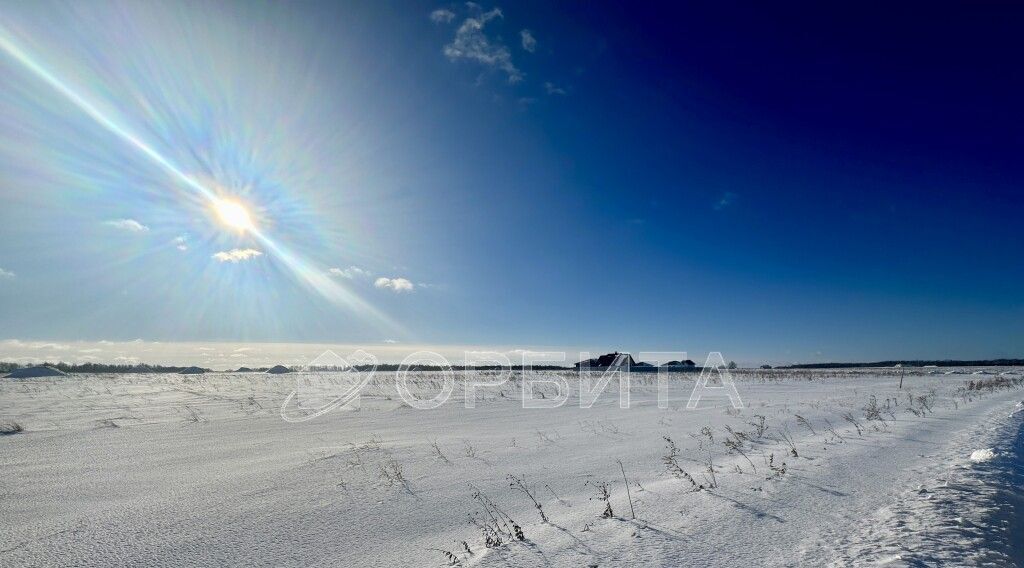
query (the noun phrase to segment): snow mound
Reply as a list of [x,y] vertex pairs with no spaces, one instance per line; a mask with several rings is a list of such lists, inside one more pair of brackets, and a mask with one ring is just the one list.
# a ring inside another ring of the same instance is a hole
[[976,450],[970,455],[970,460],[977,463],[984,462],[991,460],[996,457],[996,453],[990,448],[986,449]]
[[17,369],[5,376],[8,378],[28,378],[54,376],[64,376],[67,374],[55,368],[47,366],[39,366],[35,367]]
[[0,435],[11,435],[23,432],[22,426],[16,422],[9,420],[0,420]]

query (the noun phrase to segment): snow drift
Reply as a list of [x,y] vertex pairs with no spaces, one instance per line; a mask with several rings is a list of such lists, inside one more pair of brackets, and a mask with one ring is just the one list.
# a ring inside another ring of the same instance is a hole
[[38,377],[61,376],[66,376],[67,374],[55,368],[47,366],[35,366],[37,367],[32,367],[17,369],[7,375],[6,378],[31,378]]

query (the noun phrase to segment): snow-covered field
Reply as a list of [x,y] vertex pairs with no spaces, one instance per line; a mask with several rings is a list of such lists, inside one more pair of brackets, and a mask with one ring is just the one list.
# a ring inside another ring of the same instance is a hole
[[[475,408],[465,408],[459,388],[449,402],[434,410],[410,409],[396,394],[392,377],[378,376],[368,385],[359,410],[341,409],[295,424],[281,418],[281,405],[301,376],[253,374],[159,375],[99,375],[0,380],[0,418],[18,422],[25,431],[0,438],[0,566],[318,565],[343,566],[569,566],[1020,565],[1024,558],[1021,373],[1019,369],[908,372],[901,391],[892,371],[746,371],[734,375],[746,408],[733,410],[725,397],[705,397],[695,411],[684,408],[697,375],[672,375],[668,408],[659,408],[654,376],[633,374],[630,409],[621,408],[614,382],[591,408],[579,408],[578,378],[565,372],[572,395],[563,407],[523,409],[521,377],[478,393]],[[442,386],[437,374],[421,373],[412,377],[410,388],[426,399]],[[966,390],[969,380],[987,387]],[[485,537],[502,544],[486,548]]]

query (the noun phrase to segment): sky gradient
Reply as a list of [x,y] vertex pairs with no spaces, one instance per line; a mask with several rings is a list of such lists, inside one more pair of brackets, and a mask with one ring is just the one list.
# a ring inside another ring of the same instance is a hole
[[[1024,357],[1024,118],[1019,36],[1024,10],[1006,5],[797,6],[558,3],[470,4],[360,2],[184,4],[0,2],[0,340],[0,359],[42,356],[42,345],[63,345],[62,358],[113,358],[96,341],[119,342],[118,357],[147,358],[129,342],[257,344],[539,347],[571,350],[686,351],[697,360],[710,349],[741,362]],[[209,197],[238,199],[251,209],[257,231],[236,231],[218,222]]]

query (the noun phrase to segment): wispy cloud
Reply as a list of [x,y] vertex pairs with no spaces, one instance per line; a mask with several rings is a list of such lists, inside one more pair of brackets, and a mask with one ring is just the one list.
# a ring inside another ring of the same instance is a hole
[[396,340],[392,339],[385,339],[383,342],[386,344],[397,344],[398,342]]
[[0,279],[12,279],[16,276],[14,272],[9,271],[2,268],[0,268]]
[[558,86],[551,82],[545,82],[543,86],[545,91],[549,95],[566,95],[567,91],[563,88]]
[[237,263],[241,261],[246,261],[262,255],[262,252],[251,248],[245,249],[233,249],[229,251],[224,251],[218,252],[212,255],[213,258],[221,262],[226,262]]
[[182,251],[187,251],[188,249],[187,239],[187,235],[180,235],[172,241],[177,249],[177,250]]
[[720,198],[714,206],[714,210],[722,210],[734,204],[738,196],[734,192],[726,191]]
[[504,72],[509,83],[519,83],[524,77],[524,73],[513,64],[510,49],[498,40],[489,38],[484,30],[488,22],[497,18],[502,18],[503,14],[498,7],[483,13],[476,4],[470,3],[468,5],[472,14],[460,24],[452,41],[444,47],[443,53],[452,61],[466,60],[478,63],[486,67]]
[[436,9],[430,13],[430,18],[432,22],[439,23],[449,23],[455,18],[455,14],[453,11],[446,9],[440,8]]
[[411,292],[415,289],[415,285],[407,279],[401,277],[393,278],[379,277],[374,283],[375,287],[382,289],[389,289],[397,293],[407,292]]
[[338,268],[331,268],[327,271],[331,275],[348,279],[367,278],[371,277],[372,273],[369,271],[356,266],[350,266],[344,269]]
[[526,110],[536,103],[538,100],[534,97],[521,97],[516,100],[517,104],[521,110]]
[[128,232],[139,233],[150,231],[148,227],[133,219],[118,219],[104,222],[104,225]]
[[523,49],[530,53],[534,53],[537,48],[537,41],[530,30],[526,29],[520,30],[521,44]]

